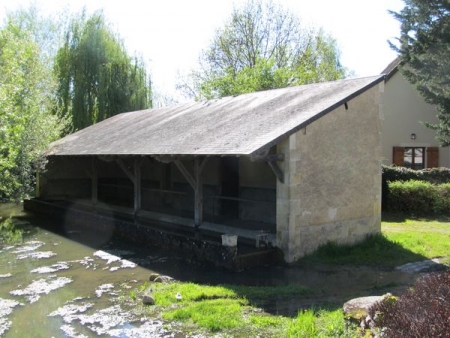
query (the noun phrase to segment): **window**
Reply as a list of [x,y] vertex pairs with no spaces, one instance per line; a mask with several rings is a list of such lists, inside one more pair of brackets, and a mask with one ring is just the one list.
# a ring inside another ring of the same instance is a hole
[[398,166],[402,166],[413,169],[417,170],[427,168],[434,168],[439,166],[439,151],[438,147],[393,147],[393,159],[392,163]]
[[405,167],[410,168],[416,170],[424,169],[425,167],[425,148],[419,147],[405,147],[404,150],[404,157],[403,162]]

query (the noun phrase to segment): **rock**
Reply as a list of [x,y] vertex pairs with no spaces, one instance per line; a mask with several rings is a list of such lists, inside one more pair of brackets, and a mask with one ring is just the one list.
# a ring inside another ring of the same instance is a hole
[[149,280],[150,281],[156,281],[154,280],[160,276],[160,275],[156,273],[152,273],[151,275],[150,273]]
[[441,263],[439,257],[434,259],[421,261],[417,262],[409,263],[396,267],[396,270],[406,273],[419,273],[430,272],[441,271],[445,271],[449,268],[446,265]]
[[352,323],[359,325],[362,331],[369,330],[372,332],[372,337],[380,337],[382,329],[376,327],[376,324],[373,318],[368,314],[369,309],[374,305],[379,302],[386,302],[395,301],[396,297],[392,296],[392,294],[388,293],[382,296],[372,296],[356,298],[351,300],[347,302],[343,305],[343,310],[346,323],[346,327],[347,326]]
[[387,295],[392,296],[389,294],[382,296],[372,296],[356,298],[346,302],[343,306],[344,315],[348,318],[356,320],[359,323],[361,319],[365,319],[368,314],[368,311],[370,307],[374,305],[375,303],[383,301]]
[[154,279],[155,284],[156,283],[168,283],[173,281],[174,279],[172,277],[166,276],[159,276]]
[[155,304],[155,300],[152,294],[151,293],[147,293],[143,295],[142,300],[143,304],[146,305],[153,305]]

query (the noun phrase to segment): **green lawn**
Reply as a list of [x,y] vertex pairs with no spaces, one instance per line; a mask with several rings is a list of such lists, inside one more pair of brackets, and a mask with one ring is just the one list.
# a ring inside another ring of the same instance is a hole
[[445,257],[443,261],[450,264],[450,222],[446,220],[403,219],[394,221],[390,218],[382,223],[382,230],[383,234],[389,241],[394,242],[413,253],[422,256],[426,258]]
[[[229,285],[213,286],[177,282],[166,284],[150,283],[143,285],[139,291],[133,291],[131,298],[138,302],[137,295],[146,292],[153,292],[157,305],[149,306],[140,306],[142,311],[146,311],[149,316],[158,316],[169,323],[178,322],[187,333],[202,333],[207,336],[219,333],[227,337],[357,337],[357,327],[345,328],[343,314],[339,307],[327,309],[311,309],[299,312],[298,316],[293,318],[270,314],[264,311],[259,305],[269,300],[278,298],[312,297],[321,290],[313,290],[297,285],[292,285],[273,287],[254,287]],[[301,260],[300,264],[310,265],[317,264],[331,264],[360,265],[389,268],[410,262],[438,257],[447,257],[446,263],[450,254],[450,222],[446,220],[407,219],[398,215],[389,215],[384,217],[381,234],[373,236],[356,246],[341,246],[334,244],[328,244],[322,247],[313,254]],[[183,296],[180,301],[175,298],[177,292]]]
[[[203,285],[187,282],[176,282],[165,284],[149,282],[143,285],[139,291],[131,291],[128,297],[136,302],[140,299],[139,295],[145,292],[151,292],[155,300],[155,305],[149,306],[132,306],[146,312],[150,316],[159,316],[167,322],[180,322],[185,334],[194,333],[202,333],[207,336],[213,335],[220,332],[226,337],[345,337],[351,336],[343,324],[343,316],[340,309],[326,310],[319,310],[311,309],[301,312],[294,318],[269,314],[257,306],[258,301],[272,299],[276,296],[290,298],[288,297],[314,296],[314,291],[299,285],[294,285],[271,287],[258,287],[229,285],[215,286]],[[178,293],[182,295],[181,299],[175,298]]]
[[449,258],[450,254],[450,222],[445,220],[407,219],[397,216],[384,217],[381,227],[382,233],[368,238],[360,244],[354,246],[338,245],[331,243],[325,245],[319,248],[316,252],[300,261],[304,264],[338,264],[363,265],[383,267],[389,268],[408,263],[438,257],[446,257],[443,262],[450,262]]

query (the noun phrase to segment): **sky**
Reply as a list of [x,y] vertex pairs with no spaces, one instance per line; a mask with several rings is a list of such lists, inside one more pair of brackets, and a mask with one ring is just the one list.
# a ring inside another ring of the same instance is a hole
[[[178,74],[186,74],[196,66],[200,51],[206,48],[214,35],[215,29],[220,28],[229,16],[234,6],[239,6],[246,0],[24,0],[0,0],[0,19],[2,23],[7,11],[12,11],[22,6],[26,8],[31,3],[35,3],[43,15],[57,15],[65,11],[79,12],[84,6],[89,13],[102,8],[107,19],[123,39],[129,53],[142,55],[151,73],[153,85],[158,92],[181,100],[175,89]],[[278,2],[301,18],[305,26],[321,27],[335,38],[341,51],[341,60],[343,65],[353,72],[354,76],[361,77],[379,74],[397,55],[390,48],[387,41],[393,41],[400,31],[399,23],[389,14],[388,10],[400,11],[404,4],[402,0],[278,0]]]

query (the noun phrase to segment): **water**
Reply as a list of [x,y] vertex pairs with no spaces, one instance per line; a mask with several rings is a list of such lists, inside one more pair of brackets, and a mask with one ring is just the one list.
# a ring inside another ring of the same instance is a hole
[[182,327],[165,323],[156,319],[149,319],[135,314],[132,308],[128,308],[119,300],[121,296],[145,283],[152,272],[171,276],[178,280],[212,284],[281,285],[297,284],[320,290],[322,295],[313,299],[276,299],[264,305],[266,311],[274,314],[295,315],[299,308],[333,302],[338,304],[355,296],[381,294],[372,290],[394,283],[405,285],[412,283],[412,275],[361,268],[341,269],[324,268],[306,269],[299,267],[264,267],[238,273],[214,269],[193,264],[187,264],[173,253],[156,248],[148,248],[114,240],[108,236],[101,238],[101,234],[86,234],[71,228],[66,238],[47,228],[59,229],[58,224],[51,224],[48,220],[27,216],[20,205],[0,205],[0,217],[14,216],[16,222],[21,223],[26,232],[23,244],[14,246],[0,246],[0,336],[11,337],[93,337],[101,336],[128,337],[184,337]]

